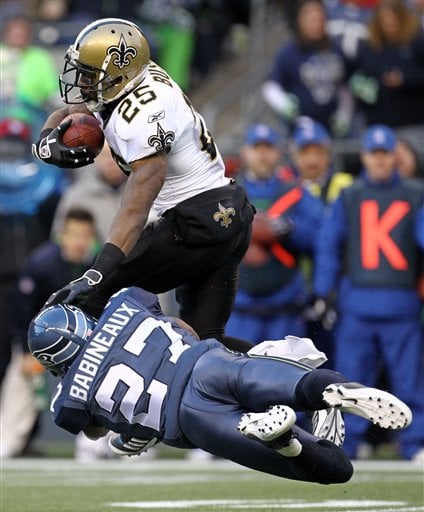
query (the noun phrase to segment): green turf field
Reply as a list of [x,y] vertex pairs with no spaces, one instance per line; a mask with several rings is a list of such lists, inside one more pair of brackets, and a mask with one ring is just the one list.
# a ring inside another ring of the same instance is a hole
[[293,482],[249,470],[225,461],[193,462],[182,460],[118,460],[81,464],[69,459],[15,459],[1,462],[1,512],[123,512],[146,511],[157,512],[188,511],[211,512],[244,510],[251,512],[278,511],[327,512],[409,512],[424,511],[423,469],[419,466],[400,461],[378,461],[357,463],[355,475],[349,484],[326,486]]

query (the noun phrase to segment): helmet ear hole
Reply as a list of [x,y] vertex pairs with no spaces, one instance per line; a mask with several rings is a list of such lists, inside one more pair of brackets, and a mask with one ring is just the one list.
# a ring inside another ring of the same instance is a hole
[[125,77],[126,79],[127,77],[119,76],[110,83],[114,86],[121,84]]

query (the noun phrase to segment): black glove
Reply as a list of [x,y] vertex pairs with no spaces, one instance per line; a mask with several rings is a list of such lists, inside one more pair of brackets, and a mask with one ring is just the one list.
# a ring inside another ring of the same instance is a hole
[[303,316],[305,320],[314,322],[318,322],[322,325],[325,330],[330,331],[332,330],[337,320],[337,313],[335,307],[334,309],[333,301],[328,298],[318,297],[312,298],[312,300],[310,305],[306,307],[303,312]]
[[157,444],[157,437],[150,440],[145,440],[133,437],[132,438],[128,438],[122,435],[119,435],[115,437],[110,437],[108,441],[109,447],[115,454],[129,456],[138,455],[147,450],[151,447]]
[[72,118],[60,124],[57,128],[50,131],[46,130],[43,131],[40,138],[37,142],[32,144],[32,152],[34,156],[44,162],[64,168],[78,168],[93,163],[95,155],[88,146],[81,146],[72,148],[65,146],[62,142],[62,136],[72,123]]
[[59,303],[72,304],[78,296],[79,299],[95,291],[96,287],[103,279],[103,274],[97,270],[93,269],[89,269],[79,278],[71,282],[52,294],[45,303],[44,307],[52,306]]

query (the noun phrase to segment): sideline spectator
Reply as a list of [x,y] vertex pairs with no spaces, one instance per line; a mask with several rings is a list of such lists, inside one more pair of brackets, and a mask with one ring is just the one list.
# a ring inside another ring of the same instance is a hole
[[407,0],[408,5],[410,9],[414,11],[418,17],[420,21],[421,28],[424,30],[424,0]]
[[326,10],[319,0],[304,0],[299,3],[296,19],[295,33],[280,49],[276,55],[272,69],[262,89],[265,100],[290,129],[297,116],[309,116],[320,122],[337,137],[345,136],[349,131],[353,104],[351,94],[346,85],[347,75],[347,62],[339,46],[326,32]]
[[[315,293],[325,299],[336,289],[338,294],[338,310],[339,318],[336,336],[336,370],[347,373],[354,379],[372,386],[378,377],[380,361],[384,361],[390,388],[411,407],[414,417],[413,425],[397,436],[401,458],[424,460],[424,403],[423,332],[420,323],[421,306],[417,288],[422,268],[424,244],[424,190],[410,181],[402,179],[396,171],[395,133],[386,125],[374,125],[364,133],[362,151],[363,173],[352,186],[343,190],[324,219],[318,239],[315,272]],[[350,418],[346,419],[347,440],[344,448],[351,457],[356,457],[359,445],[365,438],[367,424],[359,418]]]
[[310,118],[303,117],[298,119],[297,125],[291,137],[291,149],[290,154],[294,169],[301,184],[304,187],[315,196],[320,198],[327,204],[333,202],[338,196],[342,188],[350,185],[353,180],[353,176],[348,173],[336,171],[333,167],[332,162],[332,140],[328,132],[323,125]]
[[47,51],[32,45],[33,35],[31,21],[23,16],[15,16],[5,20],[2,29],[2,41],[0,45],[1,58],[0,65],[0,92],[2,116],[18,116],[23,120],[31,123],[34,131],[38,130],[48,109],[58,105],[60,101],[57,83],[57,71],[53,59]]
[[397,169],[400,175],[404,178],[419,178],[424,179],[424,164],[420,162],[419,156],[413,145],[407,140],[402,138],[398,138],[395,151],[397,160]]
[[[359,100],[358,105],[363,117],[363,122],[367,125],[382,123],[396,129],[409,127],[415,138],[413,144],[421,148],[424,137],[423,121],[424,117],[424,38],[417,16],[400,1],[382,0],[375,10],[369,24],[369,39],[361,44],[355,66],[356,71],[350,82],[352,90]],[[409,134],[408,139],[413,142]]]
[[103,149],[90,167],[86,167],[75,173],[76,179],[64,192],[57,206],[53,222],[52,233],[54,238],[58,232],[60,232],[67,213],[71,208],[82,208],[90,212],[94,217],[100,241],[105,242],[115,214],[119,208],[126,177],[113,158],[107,143]]
[[352,59],[356,57],[360,41],[367,39],[368,35],[368,22],[371,15],[379,0],[333,0],[329,2],[323,2],[326,8],[328,20],[327,27],[328,33],[339,42],[342,50],[348,59]]
[[88,269],[94,257],[96,248],[96,229],[93,217],[89,212],[74,209],[68,212],[56,243],[48,241],[35,248],[29,255],[19,276],[16,289],[13,295],[13,338],[15,344],[19,344],[21,348],[16,355],[18,365],[10,368],[14,375],[8,374],[5,381],[2,404],[2,457],[19,456],[34,453],[31,444],[39,429],[40,413],[47,405],[47,397],[40,402],[40,394],[45,386],[44,377],[37,362],[29,352],[27,342],[27,330],[33,316],[42,308],[46,297],[69,280],[77,278],[81,273]]
[[[352,184],[353,177],[350,173],[336,172],[332,164],[332,141],[328,132],[321,124],[309,118],[298,119],[298,124],[292,136],[291,145],[291,159],[300,184],[314,196],[319,198],[327,205],[332,203],[339,195],[342,189]],[[322,301],[310,297],[310,304],[305,310],[304,315],[307,322],[307,335],[314,340],[319,349],[325,352],[328,358],[327,366],[334,367],[334,336],[333,329],[336,318],[335,311],[331,308],[322,309]],[[309,284],[309,293],[312,294],[312,276],[313,260],[303,257],[302,267]]]
[[45,164],[39,161],[35,162],[30,152],[31,127],[19,119],[5,118],[0,121],[0,171],[1,175],[0,188],[0,295],[0,326],[2,334],[0,341],[0,387],[10,359],[12,338],[11,325],[12,304],[11,294],[16,284],[16,278],[31,250],[42,242],[48,239],[55,207],[62,192],[68,182],[62,170]]
[[280,339],[285,333],[302,337],[306,332],[301,313],[307,301],[307,293],[304,278],[298,263],[300,253],[312,254],[314,235],[318,229],[322,214],[322,203],[294,183],[283,182],[278,176],[278,166],[281,162],[281,138],[269,125],[259,124],[252,126],[247,130],[244,144],[240,150],[244,166],[236,179],[246,189],[249,199],[258,211],[253,222],[252,240],[240,267],[239,287],[232,312],[226,328],[228,334],[245,338],[257,343],[269,339]]

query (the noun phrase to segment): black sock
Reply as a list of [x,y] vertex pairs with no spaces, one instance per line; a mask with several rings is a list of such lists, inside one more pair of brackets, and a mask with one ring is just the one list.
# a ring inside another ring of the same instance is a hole
[[296,389],[296,397],[299,403],[304,410],[314,410],[326,408],[328,407],[323,400],[322,394],[327,386],[334,383],[349,382],[349,380],[339,373],[335,371],[327,369],[316,369],[306,374],[298,383]]

